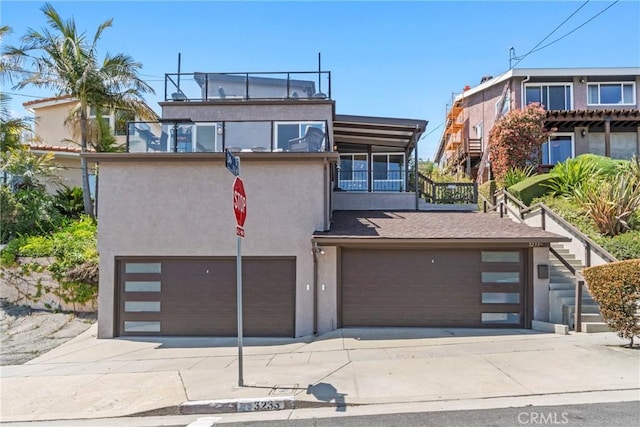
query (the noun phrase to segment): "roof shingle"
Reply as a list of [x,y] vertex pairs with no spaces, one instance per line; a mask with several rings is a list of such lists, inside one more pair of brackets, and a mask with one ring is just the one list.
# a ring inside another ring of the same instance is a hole
[[501,239],[512,240],[532,239],[546,241],[556,241],[567,240],[563,237],[540,229],[517,223],[507,218],[501,218],[495,214],[488,214],[477,212],[438,212],[416,211],[334,211],[333,216],[333,221],[330,231],[314,233],[314,238],[320,239],[324,238],[373,239],[430,239],[497,240]]

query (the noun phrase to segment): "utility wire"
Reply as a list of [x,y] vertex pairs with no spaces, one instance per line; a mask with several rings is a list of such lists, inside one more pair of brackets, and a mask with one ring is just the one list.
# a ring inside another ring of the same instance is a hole
[[545,45],[539,48],[532,51],[531,53],[534,53],[539,51],[563,39],[574,32],[581,28],[599,16],[617,3],[619,2],[619,0],[615,0],[614,2],[594,16],[580,25],[564,35]]
[[[535,46],[528,52],[519,58],[516,58],[519,60],[512,66],[509,68],[513,68],[519,64],[523,60],[532,53],[537,51],[536,49],[546,40],[565,24],[569,20],[585,6],[591,1],[587,0],[557,26]],[[599,15],[597,15],[590,19],[592,20]],[[590,21],[588,21],[581,25],[583,25]],[[541,48],[537,50],[541,50]]]
[[441,123],[430,131],[422,136],[421,139],[424,138],[425,138],[444,125],[444,122]]

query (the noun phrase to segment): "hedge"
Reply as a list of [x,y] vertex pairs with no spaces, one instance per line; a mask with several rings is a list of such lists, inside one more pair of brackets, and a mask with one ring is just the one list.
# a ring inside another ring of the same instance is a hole
[[541,174],[539,175],[535,175],[524,180],[508,188],[507,191],[523,202],[525,204],[529,206],[532,200],[542,196],[551,190],[543,184],[549,184],[551,178],[550,174]]
[[633,259],[586,268],[582,271],[590,293],[594,300],[599,304],[600,310],[608,326],[617,331],[619,337],[630,340],[629,348],[633,346],[633,338],[640,335],[640,259]]

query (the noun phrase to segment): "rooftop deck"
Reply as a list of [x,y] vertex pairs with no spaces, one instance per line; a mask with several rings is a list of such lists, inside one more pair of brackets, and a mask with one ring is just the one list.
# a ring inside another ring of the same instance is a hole
[[259,72],[213,73],[200,72],[186,73],[171,73],[165,74],[165,101],[200,102],[230,100],[269,100],[292,99],[306,100],[313,99],[331,99],[331,73],[327,71],[307,71],[305,72]]

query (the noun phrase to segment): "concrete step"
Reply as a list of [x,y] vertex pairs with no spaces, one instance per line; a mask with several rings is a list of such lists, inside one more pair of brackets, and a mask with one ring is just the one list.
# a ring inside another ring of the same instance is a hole
[[574,292],[575,292],[575,281],[568,282],[562,281],[552,281],[549,285],[549,289],[553,291],[554,290],[570,290]]
[[[562,262],[555,258],[550,258],[549,264],[551,269],[566,269],[566,268]],[[568,259],[570,258],[565,258],[565,259],[574,269],[583,268],[582,262],[579,260],[574,258]]]
[[553,283],[565,283],[569,282],[571,283],[575,283],[575,277],[572,275],[568,274],[564,275],[558,274],[553,274],[551,275],[550,276],[550,281]]
[[[599,306],[591,297],[587,296],[587,297],[583,296],[582,303],[582,312],[586,313],[589,312],[599,312]],[[558,297],[558,301],[563,307],[567,306],[571,307],[575,307],[575,296],[570,294],[560,294]]]
[[582,332],[584,333],[588,333],[611,332],[615,332],[613,329],[609,328],[607,324],[602,322],[598,322],[594,323],[590,322],[582,322]]
[[584,310],[581,314],[581,322],[585,323],[605,323],[602,314],[598,312],[599,313],[585,313]]

